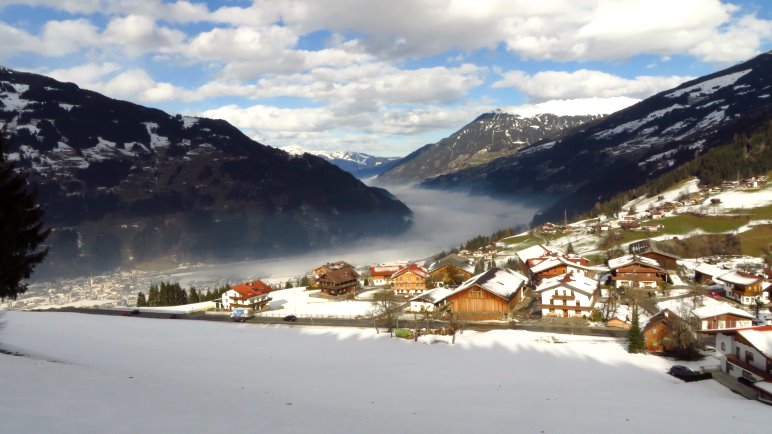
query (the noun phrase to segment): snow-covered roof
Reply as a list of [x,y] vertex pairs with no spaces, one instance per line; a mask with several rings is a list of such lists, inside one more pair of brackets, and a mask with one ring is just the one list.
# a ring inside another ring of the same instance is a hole
[[737,333],[747,340],[750,344],[762,353],[765,357],[772,358],[772,326],[765,326],[756,328],[742,329],[738,330]]
[[563,252],[556,248],[541,244],[538,244],[516,252],[516,255],[522,263],[526,263],[530,259],[536,258],[547,255],[552,254],[563,254]]
[[390,277],[395,278],[408,272],[410,272],[422,278],[428,278],[428,273],[426,269],[417,264],[409,264],[396,272]]
[[695,271],[705,275],[711,276],[712,278],[716,278],[731,272],[730,270],[726,270],[714,265],[705,263],[700,263],[695,270]]
[[764,391],[768,393],[772,394],[772,381],[761,381],[753,384],[753,387]]
[[724,274],[716,279],[729,283],[741,285],[745,286],[754,284],[761,280],[761,277],[752,275],[745,273],[735,271],[731,271],[731,272]]
[[573,273],[570,273],[544,280],[535,290],[535,292],[540,292],[557,287],[564,287],[572,289],[585,294],[590,295],[598,288],[598,281],[581,274]]
[[636,263],[657,268],[662,268],[657,261],[646,257],[637,256],[637,255],[628,254],[617,258],[611,259],[608,262],[609,268],[614,269]]
[[452,293],[454,290],[447,288],[443,287],[440,287],[427,291],[426,291],[411,298],[410,301],[425,301],[430,303],[435,304],[442,300]]
[[475,285],[480,287],[495,295],[508,300],[512,298],[517,291],[525,284],[529,281],[529,278],[515,271],[508,269],[500,269],[494,267],[487,271],[478,275],[474,276],[466,281],[460,286],[450,293],[446,297],[459,293]]
[[752,319],[753,315],[741,309],[735,307],[727,303],[721,302],[714,302],[693,310],[692,312],[697,318],[702,319],[713,317],[719,315],[729,314],[746,318]]

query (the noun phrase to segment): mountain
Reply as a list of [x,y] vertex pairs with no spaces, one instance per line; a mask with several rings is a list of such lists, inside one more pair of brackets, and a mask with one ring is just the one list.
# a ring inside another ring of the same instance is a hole
[[378,176],[377,181],[383,184],[395,184],[419,182],[425,179],[485,164],[495,159],[513,155],[528,145],[548,137],[553,137],[584,123],[598,119],[600,116],[558,116],[550,114],[541,114],[527,118],[498,111],[484,114],[448,137],[434,144],[427,145],[412,153]]
[[319,157],[307,154],[296,156],[256,142],[225,121],[168,114],[162,111],[114,99],[46,77],[2,68],[0,72],[0,124],[6,136],[6,157],[28,172],[46,209],[45,221],[55,229],[49,239],[53,246],[45,265],[51,273],[78,270],[97,270],[167,258],[178,261],[257,258],[335,245],[366,236],[398,233],[410,226],[411,211],[384,189],[372,188]]
[[503,196],[514,196],[525,193],[551,193],[560,198],[554,206],[535,218],[535,222],[562,218],[565,210],[571,215],[576,215],[592,208],[596,202],[608,199],[618,193],[640,186],[714,148],[728,144],[736,134],[747,133],[761,126],[770,119],[772,108],[772,52],[767,52],[741,64],[691,81],[653,96],[623,110],[580,128],[557,140],[545,140],[527,147],[514,156],[497,159],[489,163],[425,181],[422,187],[448,189],[465,189],[476,193]]
[[365,153],[345,151],[328,152],[322,151],[310,151],[295,145],[280,148],[292,155],[300,155],[307,153],[323,158],[331,163],[361,179],[377,175],[391,167],[401,158],[398,157],[383,157],[373,156]]

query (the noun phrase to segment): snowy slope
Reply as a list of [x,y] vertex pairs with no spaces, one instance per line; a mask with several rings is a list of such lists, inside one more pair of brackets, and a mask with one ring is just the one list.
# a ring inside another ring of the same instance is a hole
[[617,339],[556,335],[560,343],[547,343],[549,335],[517,331],[459,334],[456,346],[393,339],[368,329],[303,328],[55,313],[8,313],[2,337],[3,345],[34,357],[18,357],[1,354],[0,432],[113,433],[187,433],[231,431],[285,433],[397,433],[592,432],[596,433],[707,432],[767,433],[770,407],[743,399],[712,380],[686,384],[665,374],[671,362],[655,356],[629,355]]
[[296,145],[289,145],[280,149],[292,155],[300,155],[307,153],[323,158],[342,169],[360,178],[377,175],[391,166],[391,164],[400,159],[400,157],[383,157],[375,156],[364,153],[348,151],[336,151],[332,152],[320,151],[310,151]]
[[569,215],[587,211],[598,201],[606,200],[621,192],[640,186],[712,148],[727,145],[735,135],[750,132],[767,122],[772,114],[772,52],[767,52],[743,63],[694,80],[653,96],[580,129],[575,129],[558,140],[530,145],[514,156],[501,158],[481,166],[467,169],[425,181],[423,187],[451,189],[461,188],[479,193],[510,196],[534,191],[555,193],[564,197],[538,218],[536,222],[561,218],[567,209]]

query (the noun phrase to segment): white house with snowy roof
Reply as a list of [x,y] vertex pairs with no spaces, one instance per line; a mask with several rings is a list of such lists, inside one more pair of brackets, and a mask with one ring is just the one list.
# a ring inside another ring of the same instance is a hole
[[717,332],[716,339],[716,353],[721,363],[722,370],[734,378],[745,377],[759,393],[759,400],[772,405],[772,326],[762,326],[749,328]]
[[410,299],[408,308],[410,312],[421,312],[432,311],[445,305],[444,302],[449,294],[453,292],[453,290],[445,287],[438,287],[431,290],[418,294]]
[[546,279],[539,284],[534,291],[540,301],[539,306],[542,312],[542,316],[573,317],[589,316],[600,294],[599,282],[582,274],[572,272],[564,275]]
[[765,303],[769,302],[769,295],[766,291],[770,284],[761,276],[738,271],[732,271],[714,279],[716,282],[722,284],[726,293],[726,297],[735,300],[741,304],[748,305],[755,303],[758,298]]

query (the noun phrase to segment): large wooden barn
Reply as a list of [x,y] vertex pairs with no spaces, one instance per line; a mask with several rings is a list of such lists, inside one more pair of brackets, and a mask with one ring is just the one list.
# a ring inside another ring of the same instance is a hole
[[451,313],[463,319],[476,320],[506,318],[519,301],[523,300],[525,286],[529,280],[526,276],[512,270],[506,269],[492,268],[487,271],[471,278],[453,291],[444,299]]

